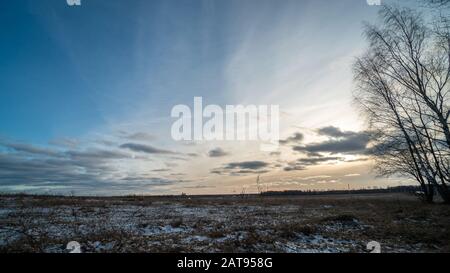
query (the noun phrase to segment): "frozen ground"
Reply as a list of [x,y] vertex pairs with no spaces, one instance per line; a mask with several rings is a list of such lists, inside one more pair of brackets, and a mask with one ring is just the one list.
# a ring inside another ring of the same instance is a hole
[[412,196],[401,194],[351,196],[315,196],[277,197],[245,196],[185,197],[144,197],[140,196],[120,197],[68,197],[5,195],[0,197],[0,252],[66,252],[67,242],[78,241],[83,252],[288,252],[292,253],[329,252],[366,252],[367,243],[374,240],[380,243],[382,252],[450,252],[450,207],[443,205],[424,205]]

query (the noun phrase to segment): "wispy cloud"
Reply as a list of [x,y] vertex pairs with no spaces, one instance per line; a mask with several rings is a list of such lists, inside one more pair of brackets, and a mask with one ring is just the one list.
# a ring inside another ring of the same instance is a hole
[[120,144],[120,148],[132,150],[132,151],[145,153],[152,154],[175,154],[177,153],[169,150],[168,150],[157,148],[153,147],[153,146],[136,143],[126,143],[121,145]]
[[368,149],[367,147],[370,141],[369,133],[363,132],[342,131],[338,128],[334,127],[325,127],[318,130],[319,135],[327,136],[331,139],[321,142],[317,143],[311,143],[303,145],[297,145],[292,148],[294,151],[312,153],[328,153],[335,154],[339,153],[346,154],[358,154],[362,155],[367,153]]
[[227,155],[229,154],[222,149],[223,148],[218,147],[213,149],[212,148],[209,152],[208,150],[208,156],[211,157],[222,157]]
[[[156,177],[147,171],[139,169],[140,164],[150,161],[144,157],[133,157],[131,153],[112,147],[106,149],[95,147],[88,147],[77,149],[62,150],[36,146],[29,144],[12,142],[2,143],[0,145],[7,149],[0,151],[0,191],[20,191],[20,189],[32,189],[40,192],[47,191],[62,191],[67,192],[72,191],[81,192],[85,194],[102,192],[106,193],[119,192],[146,191],[155,187],[162,187],[182,182],[187,180],[173,177]],[[150,150],[154,152],[165,153],[165,150]],[[133,166],[137,167],[135,172],[131,172]],[[161,169],[154,172],[165,172]],[[124,163],[126,168],[120,167]]]
[[229,163],[224,167],[227,169],[250,169],[254,170],[263,168],[269,165],[267,162],[261,161],[246,161],[244,162],[233,162]]
[[22,152],[30,154],[38,155],[53,156],[60,156],[61,154],[57,150],[53,150],[53,149],[39,147],[24,143],[16,143],[7,142],[3,143],[0,143],[0,145],[18,152]]
[[294,143],[296,144],[300,143],[304,138],[304,135],[301,133],[298,132],[294,134],[294,135],[287,138],[279,141],[281,145],[282,144]]
[[245,161],[241,162],[231,162],[226,164],[222,167],[211,170],[211,173],[217,174],[234,175],[241,175],[254,174],[265,173],[269,171],[270,163],[262,161]]
[[145,132],[141,132],[129,133],[124,131],[120,131],[119,133],[121,137],[126,139],[131,140],[147,142],[155,140],[156,138],[155,136]]

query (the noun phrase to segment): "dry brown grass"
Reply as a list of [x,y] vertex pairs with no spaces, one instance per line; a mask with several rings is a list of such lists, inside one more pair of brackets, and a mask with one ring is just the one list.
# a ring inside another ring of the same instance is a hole
[[321,250],[352,251],[365,251],[365,243],[372,240],[382,242],[382,250],[389,252],[450,252],[450,207],[445,205],[420,203],[414,196],[403,194],[368,194],[362,195],[306,196],[248,196],[244,199],[237,196],[160,197],[142,196],[110,197],[71,197],[49,196],[0,196],[0,208],[10,210],[8,214],[0,216],[0,225],[2,232],[0,236],[0,252],[64,252],[66,242],[75,240],[81,243],[84,251],[91,252],[286,252],[285,246],[295,244],[296,251],[309,250]]

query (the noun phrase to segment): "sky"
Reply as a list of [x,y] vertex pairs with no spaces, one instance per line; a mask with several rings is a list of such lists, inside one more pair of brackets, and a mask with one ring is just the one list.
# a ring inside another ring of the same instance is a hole
[[[65,0],[0,0],[0,192],[19,192],[96,195],[146,194],[202,194],[255,192],[262,188],[266,190],[316,190],[396,186],[409,182],[400,178],[376,178],[372,170],[373,162],[370,158],[370,145],[363,121],[352,101],[353,88],[351,66],[355,58],[364,52],[366,43],[362,34],[364,22],[375,22],[379,6],[369,6],[365,0],[280,0],[166,0],[158,1],[136,0],[81,0],[81,6],[68,6]],[[171,109],[178,104],[193,105],[194,97],[203,97],[203,104],[228,105],[280,105],[280,148],[275,152],[260,151],[258,141],[174,141],[171,136],[171,127],[175,119],[171,115]]]

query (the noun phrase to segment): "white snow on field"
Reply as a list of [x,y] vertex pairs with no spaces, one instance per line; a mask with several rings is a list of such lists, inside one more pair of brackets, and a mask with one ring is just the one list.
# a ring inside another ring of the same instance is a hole
[[[358,234],[375,228],[357,219],[343,220],[339,221],[329,217],[337,207],[333,205],[323,205],[306,207],[292,204],[280,205],[254,204],[250,205],[211,203],[201,204],[177,202],[148,202],[141,205],[137,201],[131,204],[121,200],[112,202],[86,199],[72,203],[67,201],[60,205],[50,205],[39,202],[16,202],[13,198],[0,199],[0,250],[7,251],[11,249],[20,251],[53,252],[67,252],[66,245],[69,241],[78,240],[85,252],[165,252],[172,251],[195,252],[287,252],[292,253],[325,252],[330,253],[356,251],[364,251],[366,242],[359,239]],[[386,246],[391,252],[411,251],[423,246]],[[295,227],[309,227],[308,220],[318,227],[305,234]],[[283,235],[286,228],[288,233]]]
[[157,227],[152,227],[143,229],[143,235],[149,236],[150,235],[155,235],[173,233],[178,233],[187,232],[193,229],[188,228],[178,227],[173,227],[169,225],[165,225],[167,226]]
[[357,247],[358,243],[359,242],[347,240],[339,240],[331,238],[326,238],[320,235],[305,236],[299,235],[298,239],[291,242],[287,242],[283,243],[277,242],[276,244],[283,252],[292,253],[330,253],[349,252],[353,248]]

